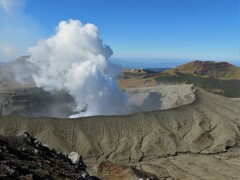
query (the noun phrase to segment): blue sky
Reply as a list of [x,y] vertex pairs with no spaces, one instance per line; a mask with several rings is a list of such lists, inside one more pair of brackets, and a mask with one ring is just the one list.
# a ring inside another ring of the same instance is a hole
[[[114,53],[113,57],[122,59],[126,58],[135,60],[141,58],[164,59],[191,59],[214,60],[222,60],[236,62],[240,61],[240,56],[239,15],[239,0],[117,0],[34,0],[18,0],[23,3],[18,8],[16,15],[20,17],[20,21],[23,31],[22,39],[16,38],[16,47],[20,46],[24,49],[19,50],[19,53],[24,52],[28,46],[33,45],[39,39],[48,37],[54,34],[56,25],[62,20],[73,19],[78,19],[85,23],[94,23],[99,29],[104,43],[110,45]],[[8,41],[1,36],[1,30],[0,29],[0,40]],[[29,34],[25,32],[26,28],[28,32],[34,32]],[[4,14],[5,20],[8,15]]]

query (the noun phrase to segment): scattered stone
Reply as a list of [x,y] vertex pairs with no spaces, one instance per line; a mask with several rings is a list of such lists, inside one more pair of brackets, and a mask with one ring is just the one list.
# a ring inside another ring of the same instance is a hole
[[71,152],[68,156],[69,160],[70,158],[72,162],[73,163],[75,164],[79,162],[80,155],[79,154],[75,152]]
[[[24,132],[22,136],[12,137],[4,137],[0,136],[0,150],[1,148],[0,157],[0,178],[7,179],[34,180],[32,179],[69,179],[92,180],[96,180],[97,178],[93,176],[90,176],[86,170],[86,166],[83,161],[82,157],[75,152],[71,154],[72,160],[63,154],[55,151],[55,149],[49,147],[42,144],[28,133]],[[18,147],[21,146],[21,148]]]
[[136,169],[136,168],[118,164],[114,164],[114,163],[108,161],[104,161],[97,165],[98,166],[93,167],[92,172],[93,174],[101,179],[108,180],[113,180],[111,179],[118,180],[127,180],[131,179],[152,180],[158,180],[158,179],[155,175]]

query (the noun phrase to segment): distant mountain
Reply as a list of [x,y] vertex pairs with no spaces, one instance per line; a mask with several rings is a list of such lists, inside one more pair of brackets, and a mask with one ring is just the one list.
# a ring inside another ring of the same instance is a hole
[[164,71],[164,73],[168,74],[169,75],[174,75],[178,72],[179,73],[189,74],[206,77],[229,79],[240,79],[240,68],[237,67],[227,62],[221,62],[207,61],[203,61],[195,60],[197,61],[190,62],[177,67],[176,68]]
[[167,70],[160,73],[158,77],[155,77],[155,80],[159,83],[189,83],[202,88],[212,93],[220,94],[227,97],[240,97],[240,69],[237,67],[227,62],[200,61],[196,61],[190,62],[177,67],[176,68]]
[[194,61],[179,66],[173,69],[169,69],[161,72],[155,72],[151,69],[140,71],[124,71],[125,79],[120,81],[120,85],[124,90],[124,87],[131,86],[129,87],[142,85],[143,86],[154,86],[160,84],[183,84],[181,83],[193,84],[198,87],[202,88],[209,92],[222,95],[227,97],[236,98],[240,98],[240,69],[237,67],[227,62],[200,61]]

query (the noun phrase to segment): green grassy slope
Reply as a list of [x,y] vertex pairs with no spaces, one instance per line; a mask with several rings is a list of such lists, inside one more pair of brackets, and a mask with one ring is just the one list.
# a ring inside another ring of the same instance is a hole
[[163,74],[156,77],[157,82],[160,83],[190,83],[202,88],[208,91],[209,92],[222,95],[227,97],[234,98],[240,97],[240,79],[219,79],[211,77],[207,77],[197,76],[191,74],[187,74],[179,72],[176,72],[176,75],[165,75]]
[[164,71],[164,73],[170,75],[175,75],[177,71],[178,72],[200,76],[216,78],[227,79],[240,79],[240,69],[237,67],[229,63],[225,62],[204,61],[193,61],[188,63],[187,63],[177,67],[176,68]]

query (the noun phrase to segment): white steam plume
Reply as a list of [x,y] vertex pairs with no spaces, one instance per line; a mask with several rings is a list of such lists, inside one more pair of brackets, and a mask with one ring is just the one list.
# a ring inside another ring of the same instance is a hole
[[121,71],[119,67],[109,62],[108,58],[112,55],[112,51],[110,47],[103,44],[99,36],[98,28],[92,24],[84,25],[78,20],[61,21],[58,26],[56,35],[55,35],[48,39],[39,42],[36,46],[29,48],[30,58],[27,60],[32,63],[37,69],[33,76],[34,81],[38,87],[42,87],[47,91],[53,91],[66,90],[74,97],[77,104],[76,110],[78,114],[72,117],[79,116],[103,115],[124,114],[128,114],[128,102],[127,95],[122,93],[115,80]]

